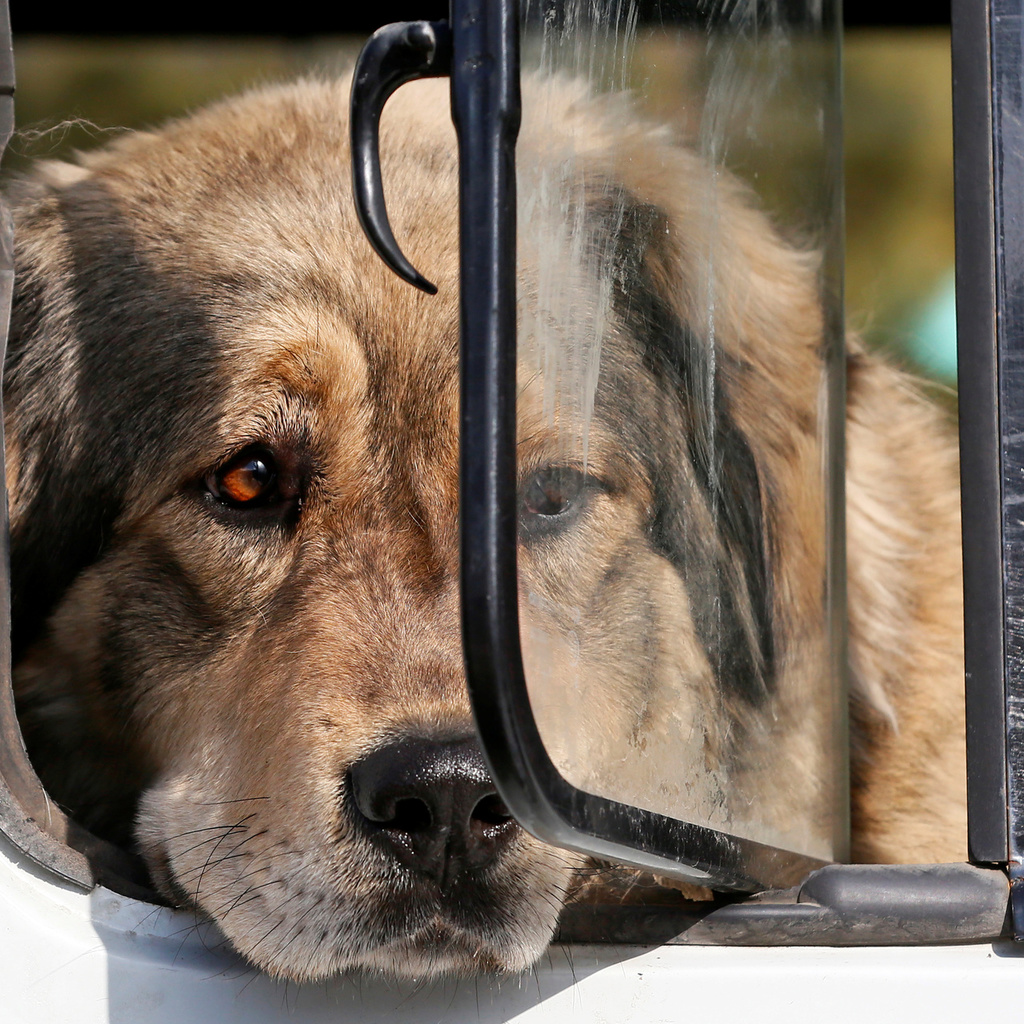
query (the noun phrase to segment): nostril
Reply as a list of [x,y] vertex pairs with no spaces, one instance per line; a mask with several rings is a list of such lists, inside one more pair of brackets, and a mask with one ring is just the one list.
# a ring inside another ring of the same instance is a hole
[[428,831],[432,827],[433,818],[430,810],[426,803],[419,799],[413,798],[407,798],[396,801],[394,808],[394,816],[390,820],[380,822],[382,827],[392,830],[400,831],[412,834]]
[[485,795],[475,806],[471,815],[471,820],[485,826],[492,825],[502,825],[512,818],[508,808],[496,793]]
[[507,807],[495,792],[482,798],[477,804],[472,813],[472,818],[487,824],[500,824],[512,817]]
[[496,793],[491,793],[482,798],[473,809],[469,823],[470,832],[480,840],[497,841],[516,830],[517,826],[508,808]]
[[365,777],[367,773],[360,770],[351,770],[347,777],[347,787],[351,793],[356,807],[365,822],[380,829],[399,832],[417,833],[429,830],[433,823],[433,815],[427,803],[419,797],[408,795],[408,787],[382,785],[371,771],[369,780]]

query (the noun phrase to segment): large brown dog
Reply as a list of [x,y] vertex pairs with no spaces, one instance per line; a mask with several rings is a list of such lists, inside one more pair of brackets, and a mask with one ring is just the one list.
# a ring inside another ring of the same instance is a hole
[[[17,233],[17,286],[5,387],[17,701],[30,754],[52,795],[95,832],[140,848],[160,889],[214,918],[239,951],[270,972],[303,979],[361,965],[405,974],[526,967],[546,945],[580,859],[544,846],[517,827],[493,792],[474,742],[463,678],[457,607],[457,338],[456,159],[440,83],[405,88],[389,105],[382,142],[391,219],[411,258],[441,286],[437,297],[422,296],[387,271],[362,237],[352,208],[345,140],[346,84],[305,83],[248,94],[155,132],[129,136],[73,165],[45,164],[11,190]],[[637,252],[613,273],[586,452],[546,428],[543,366],[523,376],[521,403],[521,561],[524,591],[558,598],[524,602],[525,632],[546,636],[556,665],[571,634],[591,684],[578,710],[601,709],[604,686],[639,686],[639,664],[686,680],[672,708],[658,708],[659,681],[645,667],[646,722],[672,715],[700,725],[700,757],[713,760],[742,733],[756,747],[750,708],[770,708],[775,785],[812,804],[820,787],[801,742],[800,716],[811,713],[797,654],[821,605],[821,554],[805,538],[822,530],[816,415],[823,330],[811,258],[784,246],[738,184],[710,177],[695,157],[616,107],[565,87],[525,127],[519,156],[526,190],[543,133],[570,138],[603,198],[561,197],[594,231]],[[854,853],[861,860],[960,860],[965,846],[956,449],[947,426],[901,374],[853,347],[847,408],[850,643],[855,718]],[[714,232],[716,325],[713,343],[695,326],[698,264]],[[685,387],[684,354],[714,352],[718,390],[704,407]],[[709,657],[701,581],[715,579],[719,660]],[[581,264],[578,299],[560,326],[604,300]],[[544,288],[543,254],[526,254],[521,291],[527,297]],[[711,422],[722,456],[709,470],[693,437]],[[737,771],[734,784],[752,801],[758,784]]]

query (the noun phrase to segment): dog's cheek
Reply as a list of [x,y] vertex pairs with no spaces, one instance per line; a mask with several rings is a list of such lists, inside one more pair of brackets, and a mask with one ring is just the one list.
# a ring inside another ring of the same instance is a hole
[[[365,946],[380,879],[372,868],[373,850],[364,850],[362,864],[339,856],[340,846],[325,835],[307,836],[301,826],[288,830],[259,797],[226,799],[212,770],[205,779],[195,772],[166,777],[147,790],[140,801],[136,830],[137,843],[158,888],[174,904],[189,906],[213,919],[235,949],[258,967],[274,975],[299,980],[323,977],[346,967],[351,950]],[[343,885],[345,876],[363,880],[359,891]],[[302,817],[296,806],[294,818]]]
[[687,808],[709,816],[719,810],[721,781],[719,698],[715,676],[694,622],[687,581],[661,552],[654,550],[638,516],[621,512],[602,521],[593,516],[571,559],[563,551],[525,550],[520,557],[521,635],[530,702],[549,755],[566,778],[578,788],[649,807],[652,796],[665,801],[666,782],[653,767],[667,762],[677,766]]

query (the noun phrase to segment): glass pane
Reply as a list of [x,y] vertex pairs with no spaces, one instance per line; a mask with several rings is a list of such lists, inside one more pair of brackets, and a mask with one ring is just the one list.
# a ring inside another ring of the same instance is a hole
[[841,478],[834,470],[842,421],[837,46],[833,19],[820,6],[748,0],[637,5],[626,0],[527,0],[523,44],[523,124],[517,152],[519,296],[518,442],[520,630],[531,704],[547,751],[568,783],[592,794],[822,859],[842,858],[845,847],[845,696],[841,683],[839,552],[834,512],[842,508]]

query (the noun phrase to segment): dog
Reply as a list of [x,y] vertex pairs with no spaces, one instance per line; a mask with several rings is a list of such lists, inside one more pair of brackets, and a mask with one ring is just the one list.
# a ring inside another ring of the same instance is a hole
[[[4,383],[16,702],[28,751],[49,793],[92,832],[140,851],[161,894],[214,920],[238,951],[268,973],[303,981],[361,968],[408,976],[525,969],[539,956],[588,865],[580,855],[547,847],[520,828],[494,791],[476,742],[464,682],[458,607],[457,159],[442,82],[405,86],[386,108],[381,147],[390,216],[403,247],[440,287],[430,298],[397,279],[368,247],[352,206],[346,135],[347,82],[306,81],[249,92],[152,132],[128,135],[72,164],[45,162],[7,190],[16,223],[16,286]],[[541,226],[520,240],[520,578],[524,652],[540,728],[557,762],[576,784],[647,793],[642,750],[675,749],[691,803],[704,820],[788,835],[793,807],[805,806],[820,844],[835,794],[823,760],[826,725],[813,719],[823,646],[824,494],[819,417],[825,331],[814,255],[786,244],[744,188],[629,111],[627,102],[562,83],[543,93],[527,89],[519,151],[521,223]],[[948,425],[910,379],[850,338],[846,414],[849,631],[853,735],[853,857],[868,862],[963,860],[965,827],[957,449]]]

